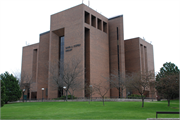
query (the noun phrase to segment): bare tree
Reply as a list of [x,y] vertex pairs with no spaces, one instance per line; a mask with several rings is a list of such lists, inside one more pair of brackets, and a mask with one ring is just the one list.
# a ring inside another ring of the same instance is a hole
[[21,73],[19,70],[15,70],[17,71],[13,72],[14,76],[17,78],[19,83],[18,83],[20,87],[20,89],[24,89],[26,90],[22,92],[27,92],[28,97],[32,97],[30,95],[32,94],[30,92],[34,90],[34,83],[36,83],[35,79],[36,81],[35,75],[33,75],[34,70],[33,72],[32,70],[32,74],[31,74],[26,71],[22,70]]
[[115,74],[115,72],[112,74],[110,74],[110,80],[109,81],[112,89],[113,87],[116,88],[119,92],[119,99],[121,95],[122,97],[123,95],[123,91],[126,87],[125,82],[126,77],[125,74],[119,72],[118,74]]
[[59,93],[57,94],[61,94],[58,96],[62,96],[63,94],[62,90],[63,92],[63,86],[64,88],[63,83],[63,79],[62,81],[60,77],[59,73],[60,75],[59,68],[57,68],[60,66],[58,61],[58,66],[56,64],[51,64],[50,69],[49,67],[50,78],[50,82],[52,89],[57,90],[58,90]]
[[148,94],[151,94],[152,102],[153,100],[154,99],[156,94],[157,94],[157,92],[155,88],[156,81],[151,81],[150,84],[150,93]]
[[33,83],[32,75],[26,74],[26,72],[22,72],[21,75],[21,81],[20,79],[21,83],[20,81],[20,86],[22,89],[25,88],[27,90],[31,88],[31,84]]
[[92,102],[92,95],[96,94],[95,93],[95,87],[93,85],[85,84],[84,90],[87,91],[85,93],[89,98],[89,105],[90,103],[90,99]]
[[83,87],[83,82],[79,80],[73,80],[72,82],[72,86],[71,84],[70,88],[72,91],[71,93],[70,91],[71,97],[71,99],[73,99],[74,93],[74,91],[82,90],[83,89],[82,85]]
[[[106,80],[104,81],[100,81],[100,82],[93,85],[94,87],[95,93],[101,96],[102,97],[103,105],[104,107],[104,98],[106,94],[107,94],[111,87],[109,84],[110,78],[106,78],[102,77]],[[107,84],[106,85],[106,83],[107,83]]]
[[170,100],[172,99],[173,95],[178,94],[179,94],[179,79],[180,79],[177,73],[169,75],[167,75],[162,78],[158,81],[156,81],[156,88],[158,91],[158,95],[160,95],[162,97],[166,98],[168,102],[168,106],[170,106]]
[[83,89],[82,84],[79,83],[82,82],[82,78],[81,80],[83,73],[84,70],[82,66],[81,60],[72,58],[71,57],[70,61],[66,61],[65,64],[63,61],[59,61],[59,68],[56,67],[58,66],[54,66],[52,64],[50,69],[49,69],[51,76],[50,74],[52,81],[52,83],[53,87],[58,88],[60,88],[57,90],[62,90],[63,87],[66,94],[66,102],[67,100],[67,93],[70,92],[71,94],[70,90],[74,91],[73,92],[74,94],[74,92],[77,88],[81,88],[82,87]]
[[135,73],[132,73],[127,76],[126,81],[127,85],[126,83],[127,88],[132,89],[130,90],[136,91],[141,95],[142,103],[142,107],[144,107],[144,99],[143,94],[144,94],[146,90],[150,89],[150,82],[153,81],[154,75],[154,74],[151,70],[150,72],[144,73],[139,72]]

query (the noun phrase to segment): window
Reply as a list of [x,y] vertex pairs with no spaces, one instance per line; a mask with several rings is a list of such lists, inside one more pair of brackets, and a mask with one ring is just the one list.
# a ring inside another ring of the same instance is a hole
[[102,30],[102,21],[99,19],[97,19],[98,25],[98,29],[101,30]]
[[46,88],[46,96],[48,96],[48,88]]
[[[117,54],[118,66],[118,76],[120,76],[120,63],[118,62],[120,62],[119,49],[119,36],[118,32],[119,34],[118,30],[118,26],[117,28]],[[119,94],[119,96],[120,96],[120,95]]]
[[[90,29],[86,28],[85,27],[84,33],[85,37],[84,35],[85,49],[85,69],[86,67],[85,72],[85,82],[84,80],[85,84],[87,84],[89,87],[90,83]],[[89,95],[85,90],[85,97],[89,97]]]
[[60,66],[59,68],[60,72],[60,77],[61,75],[62,74],[64,70],[64,65],[63,67],[64,61],[64,36],[60,36],[62,37],[59,37],[59,47],[60,45],[59,50],[59,52],[60,56],[59,54]]
[[85,11],[85,23],[90,24],[90,14],[89,13]]
[[107,33],[107,23],[103,21],[103,32]]
[[91,25],[94,27],[96,27],[96,17],[92,15],[91,16]]

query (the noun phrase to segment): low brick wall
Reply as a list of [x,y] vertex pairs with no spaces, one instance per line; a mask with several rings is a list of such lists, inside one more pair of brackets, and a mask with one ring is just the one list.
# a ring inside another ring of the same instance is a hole
[[[142,99],[104,99],[105,103],[107,101],[114,101],[121,102],[134,101],[142,101]],[[89,101],[89,99],[76,99],[74,100],[67,100],[70,101]],[[151,99],[144,99],[145,102],[149,102],[153,100]],[[92,99],[92,101],[102,101],[102,99]],[[153,101],[157,101],[155,98]]]
[[[110,101],[122,102],[133,101],[141,102],[143,100],[139,99],[127,99],[123,98],[117,99],[119,98],[113,99],[106,99],[108,98],[104,99],[105,102]],[[48,100],[44,99],[43,102],[63,102],[66,100]],[[89,99],[72,99],[74,100],[69,99],[67,100],[72,102],[75,101],[73,102],[78,101],[89,101]],[[38,99],[40,100],[24,100],[24,102],[37,102],[42,102],[42,99]],[[99,98],[97,99],[92,99],[92,101],[101,101],[103,100]],[[144,99],[145,102],[151,102],[152,100],[152,99]],[[22,100],[18,100],[20,101],[15,101],[18,102],[23,102]],[[153,101],[158,101],[155,99],[154,98]]]

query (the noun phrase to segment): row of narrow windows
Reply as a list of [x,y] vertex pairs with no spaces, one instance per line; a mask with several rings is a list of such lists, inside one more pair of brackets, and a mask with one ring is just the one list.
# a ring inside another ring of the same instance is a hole
[[[143,44],[140,44],[140,46],[143,46]],[[143,47],[146,48],[146,46]]]
[[84,14],[85,18],[84,20],[86,21],[84,22],[90,25],[91,22],[91,26],[92,26],[106,33],[107,33],[107,23],[98,18],[97,18],[93,15],[85,11],[85,16]]
[[147,58],[147,47],[142,44],[140,44],[141,56],[141,71],[143,72],[147,72],[148,71]]

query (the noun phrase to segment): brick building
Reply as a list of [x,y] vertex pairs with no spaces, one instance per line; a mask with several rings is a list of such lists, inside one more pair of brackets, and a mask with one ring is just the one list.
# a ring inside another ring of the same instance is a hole
[[[127,40],[124,40],[123,19],[123,15],[117,16],[109,19],[100,14],[87,6],[83,4],[79,5],[55,14],[51,15],[50,31],[40,34],[40,39],[39,43],[23,47],[22,64],[22,68],[21,72],[31,76],[32,80],[29,89],[24,92],[28,95],[28,98],[34,98],[41,99],[43,94],[44,98],[58,98],[58,91],[56,87],[53,87],[51,82],[52,80],[50,70],[55,64],[56,68],[54,69],[59,69],[58,61],[62,59],[65,64],[72,56],[81,60],[81,66],[84,70],[82,75],[80,79],[82,84],[85,85],[86,84],[91,85],[99,83],[103,83],[104,86],[109,86],[103,77],[109,77],[110,74],[115,71],[123,74],[127,73],[125,71],[131,72],[142,71],[147,71],[154,70],[153,46],[140,38],[136,38]],[[118,97],[118,89],[113,88],[106,93],[106,97]],[[75,92],[75,97],[86,97],[86,91],[82,89]],[[124,98],[127,94],[127,91],[124,89],[123,94]],[[93,94],[92,97],[101,97],[97,94]],[[42,92],[42,87],[44,89]],[[23,81],[24,83],[27,81]]]

